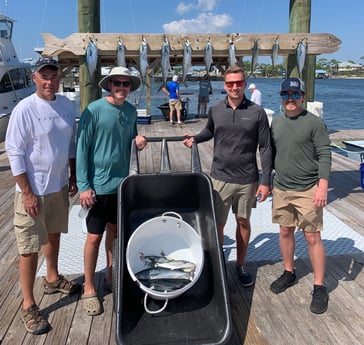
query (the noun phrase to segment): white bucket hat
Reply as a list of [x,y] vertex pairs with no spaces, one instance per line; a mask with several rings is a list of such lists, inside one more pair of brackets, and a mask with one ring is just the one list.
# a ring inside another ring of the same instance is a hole
[[116,67],[112,68],[109,74],[101,79],[99,83],[99,86],[103,89],[109,92],[110,90],[109,86],[108,85],[109,80],[114,76],[121,76],[128,77],[131,83],[130,91],[133,91],[139,88],[141,81],[141,79],[137,76],[132,74],[132,73],[128,68],[122,67]]

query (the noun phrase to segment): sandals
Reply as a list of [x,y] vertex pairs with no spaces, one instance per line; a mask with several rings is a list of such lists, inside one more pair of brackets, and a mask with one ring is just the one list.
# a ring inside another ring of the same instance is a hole
[[82,296],[83,306],[83,310],[87,315],[92,316],[98,315],[102,313],[103,309],[98,298],[97,293],[95,293],[88,295],[84,295]]
[[45,320],[43,316],[40,314],[38,305],[32,304],[29,308],[25,309],[21,308],[20,313],[21,318],[27,331],[35,335],[46,333],[51,329],[51,327],[47,320]]
[[50,283],[44,278],[44,293],[47,294],[52,294],[58,292],[60,292],[66,294],[73,294],[80,291],[81,289],[81,285],[73,281],[69,281],[65,279],[63,275],[59,275],[56,281],[51,283]]

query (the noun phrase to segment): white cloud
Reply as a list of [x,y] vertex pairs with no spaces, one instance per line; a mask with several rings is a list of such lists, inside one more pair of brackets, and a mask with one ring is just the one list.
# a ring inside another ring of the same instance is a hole
[[201,13],[197,18],[189,19],[183,19],[179,21],[175,21],[168,23],[164,24],[163,27],[165,33],[209,33],[213,32],[216,33],[223,32],[227,27],[231,25],[233,20],[232,17],[226,14],[217,15],[210,13]]
[[213,11],[215,7],[218,0],[198,0],[197,4],[193,2],[188,3],[182,2],[179,3],[176,10],[178,14],[182,15],[192,10],[198,10],[202,12],[209,12]]
[[182,2],[178,4],[177,9],[176,8],[177,13],[182,15],[188,12],[196,7],[193,3],[186,4],[183,2]]
[[201,9],[199,10],[209,12],[211,11],[215,8],[217,1],[218,0],[199,0],[198,3],[198,9]]

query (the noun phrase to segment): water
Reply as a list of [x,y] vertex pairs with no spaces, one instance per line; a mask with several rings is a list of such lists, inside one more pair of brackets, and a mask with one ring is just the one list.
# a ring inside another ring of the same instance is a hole
[[[329,131],[343,130],[348,129],[364,129],[364,79],[317,79],[315,85],[315,101],[323,102],[323,118]],[[262,93],[263,97],[263,106],[273,110],[277,116],[280,111],[281,100],[278,93],[280,87],[281,79],[257,78],[256,79],[250,78],[247,84],[254,82]],[[188,101],[186,105],[188,112],[188,118],[193,117],[197,112],[198,90],[198,82],[191,82],[187,81],[187,87],[181,83],[180,89],[183,99]],[[151,111],[153,119],[162,118],[162,113],[158,106],[168,102],[168,99],[162,91],[157,92],[161,85],[161,81],[151,84]],[[145,89],[141,88],[130,94],[128,101],[134,104],[138,102],[138,107],[142,109],[146,108],[145,95]],[[210,105],[224,98],[222,81],[212,81],[213,94],[210,97]],[[247,89],[246,94],[250,98],[250,93]]]

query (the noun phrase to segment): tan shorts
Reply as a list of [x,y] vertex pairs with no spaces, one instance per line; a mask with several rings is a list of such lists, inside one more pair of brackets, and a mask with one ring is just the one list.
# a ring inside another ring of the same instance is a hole
[[15,232],[19,254],[27,254],[39,252],[42,246],[48,243],[48,233],[68,233],[68,210],[69,206],[68,187],[67,185],[59,192],[53,193],[43,196],[38,196],[38,201],[40,204],[40,213],[35,219],[31,217],[25,212],[22,201],[22,193],[15,191],[14,212],[15,210],[14,223]]
[[250,184],[238,184],[226,182],[212,178],[213,187],[215,191],[215,211],[217,224],[225,224],[227,220],[230,208],[232,206],[232,211],[236,216],[247,219],[250,219],[251,213],[251,209],[256,207],[256,196],[255,196],[258,186],[258,181]]
[[272,216],[272,222],[288,227],[297,227],[302,230],[309,232],[315,232],[323,230],[323,208],[315,208],[313,202],[312,202],[314,194],[317,188],[316,184],[315,186],[305,191],[283,191],[276,188],[273,189]]
[[169,106],[170,110],[181,110],[182,106],[181,101],[177,99],[173,99],[169,100]]

